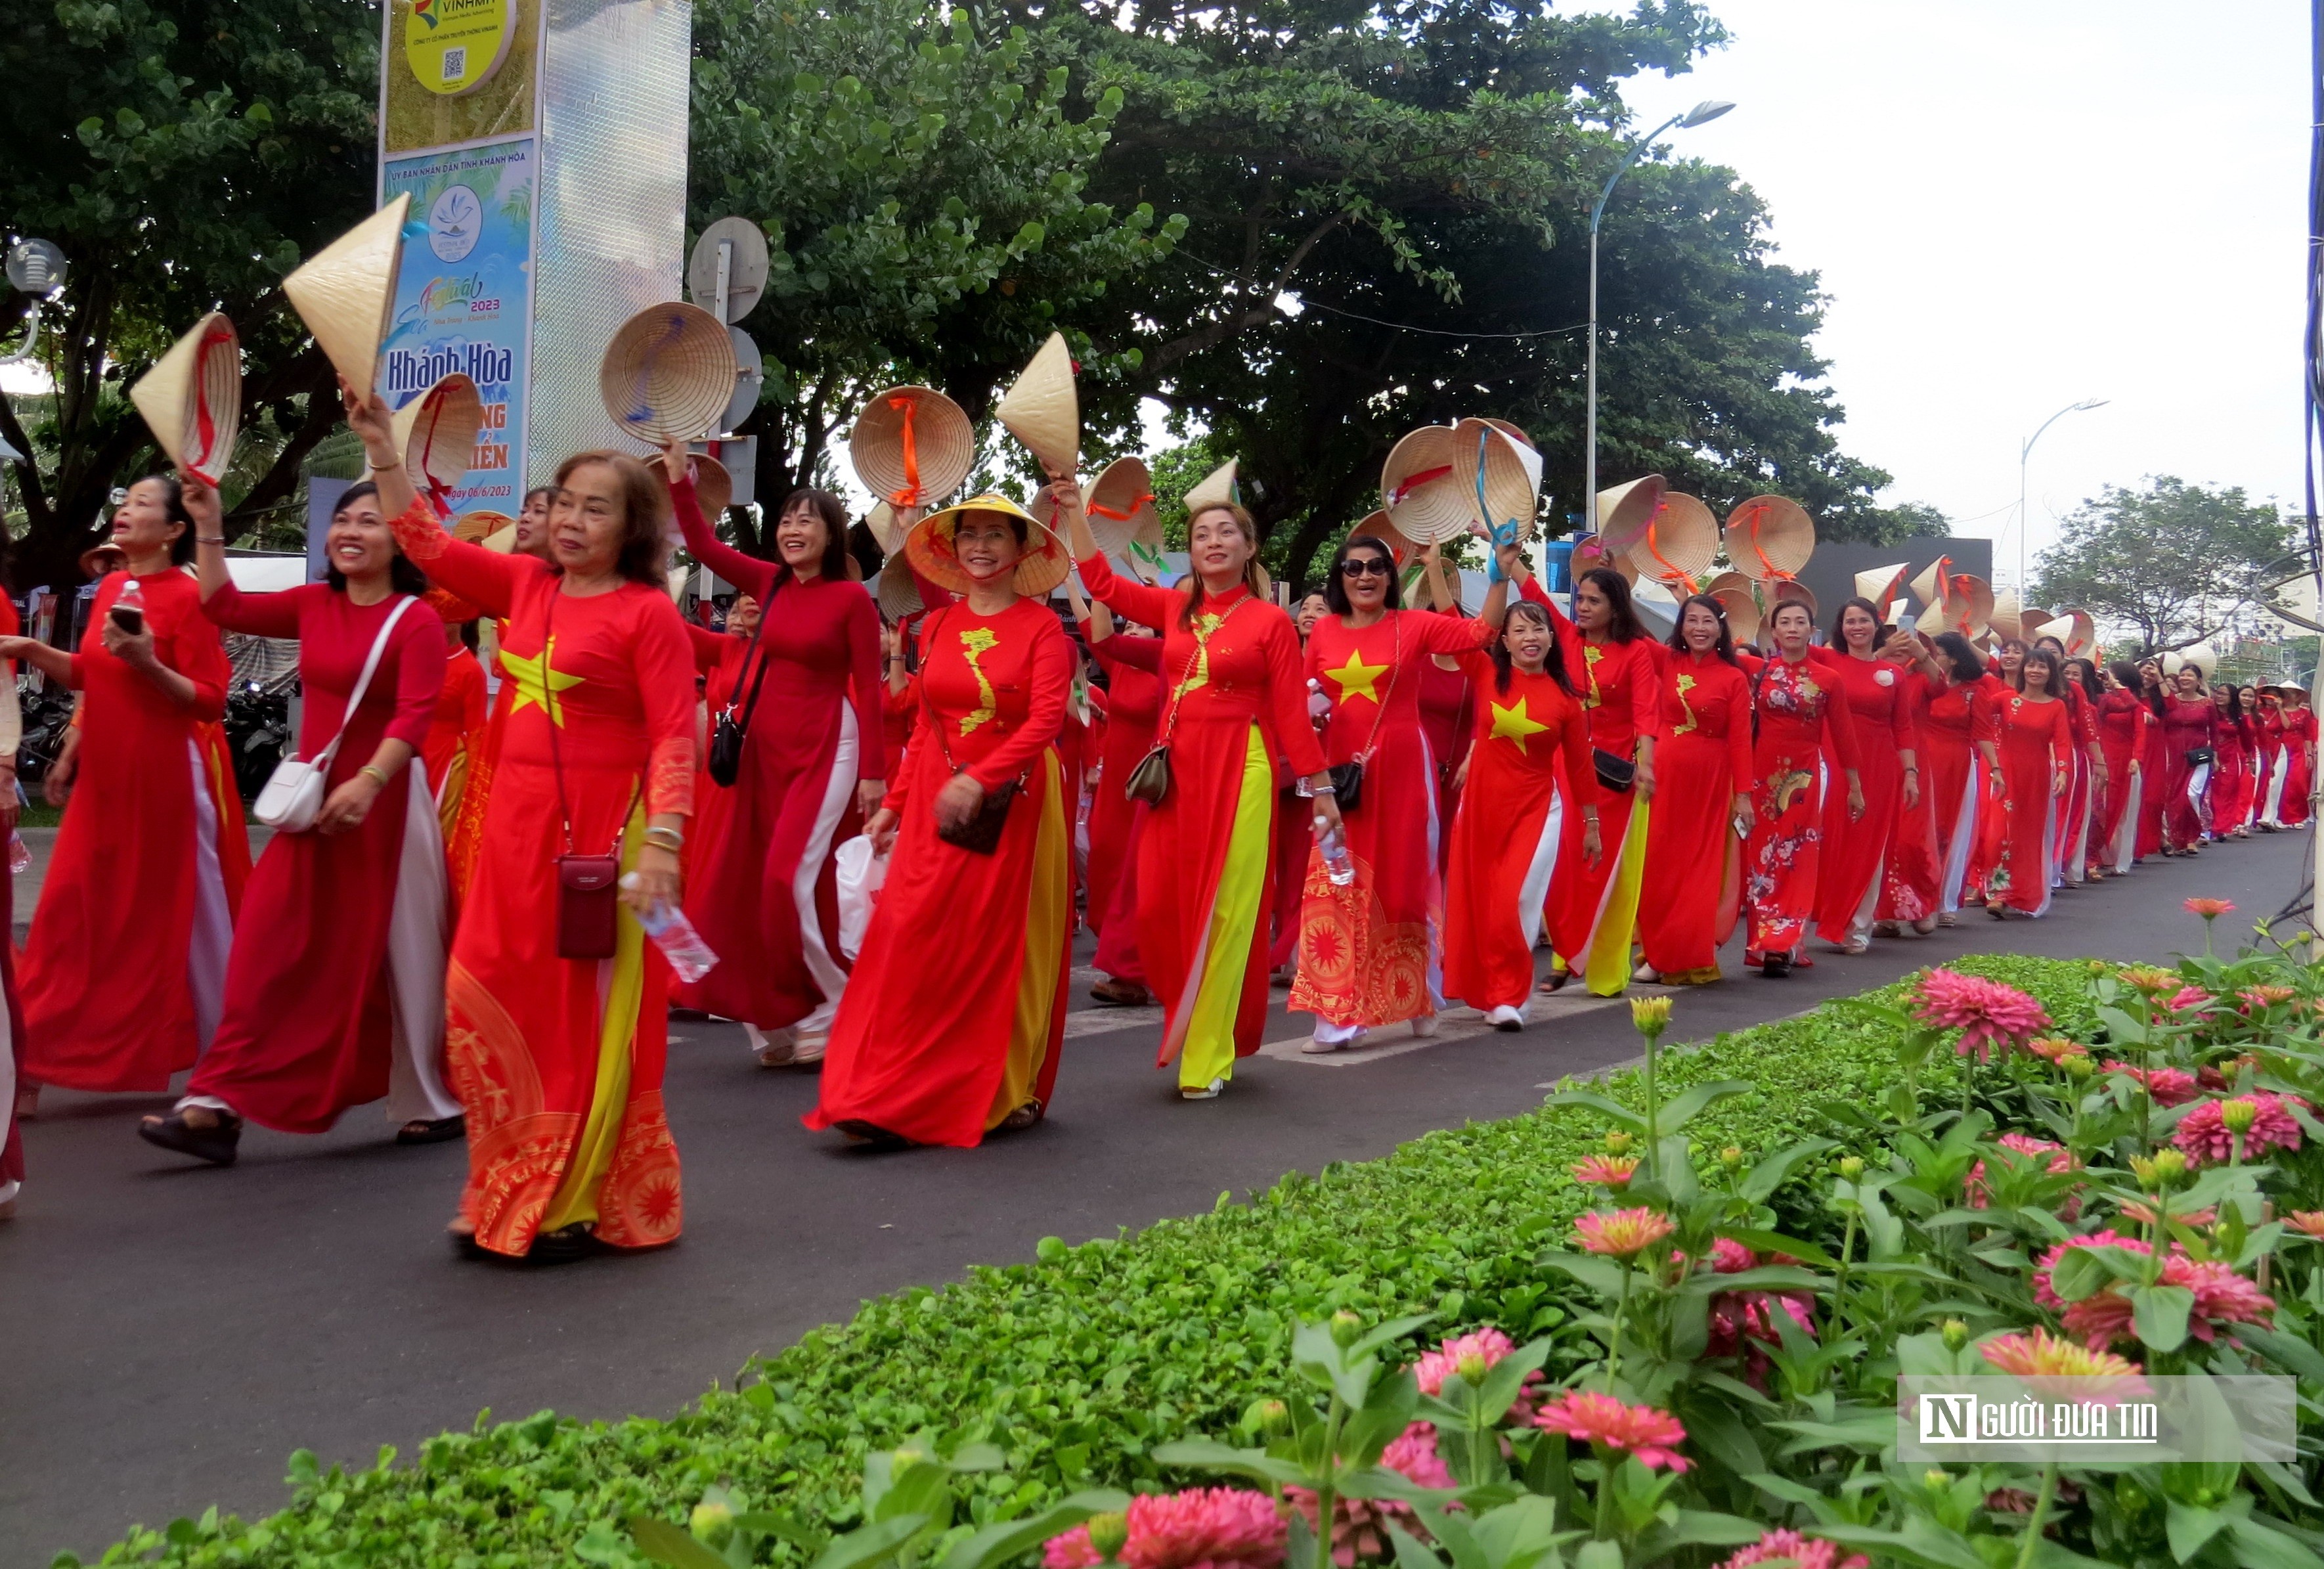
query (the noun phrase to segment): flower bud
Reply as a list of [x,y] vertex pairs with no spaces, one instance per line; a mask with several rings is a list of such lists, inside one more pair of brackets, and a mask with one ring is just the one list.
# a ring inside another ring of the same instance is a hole
[[1738,1170],[1744,1162],[1744,1152],[1740,1147],[1730,1145],[1720,1150],[1720,1160],[1721,1166],[1730,1171]]
[[2063,1057],[2058,1064],[2068,1077],[2078,1082],[2089,1081],[2097,1072],[2093,1059],[2086,1053],[2077,1052]]
[[1941,1333],[1943,1343],[1949,1351],[1959,1352],[1969,1343],[1969,1328],[1966,1322],[1959,1318],[1947,1318],[1941,1324]]
[[1858,1156],[1850,1155],[1842,1158],[1838,1164],[1839,1173],[1842,1178],[1853,1182],[1861,1177],[1866,1170],[1866,1162]]
[[1627,1154],[1636,1144],[1635,1137],[1627,1131],[1614,1131],[1604,1135],[1604,1147],[1609,1154],[1618,1155]]
[[1281,1399],[1269,1398],[1256,1402],[1251,1409],[1257,1426],[1268,1436],[1279,1436],[1287,1432],[1290,1426],[1288,1408]]
[[1126,1516],[1117,1512],[1107,1512],[1092,1516],[1086,1523],[1091,1546],[1104,1562],[1114,1562],[1126,1545],[1129,1534]]
[[1948,1472],[1940,1468],[1932,1468],[1923,1472],[1923,1483],[1930,1493],[1940,1493],[1949,1489],[1953,1480]]
[[731,1505],[725,1500],[706,1498],[694,1505],[689,1517],[689,1531],[696,1539],[713,1548],[723,1547],[733,1533],[734,1515]]
[[2172,1147],[2164,1147],[2151,1157],[2131,1157],[2130,1164],[2134,1173],[2147,1191],[2161,1192],[2175,1185],[2186,1171],[2186,1158],[2182,1151]]
[[1342,1310],[1333,1314],[1330,1321],[1330,1334],[1335,1344],[1343,1349],[1352,1346],[1363,1334],[1363,1322],[1358,1315],[1347,1310]]
[[2254,1122],[2257,1108],[2255,1103],[2248,1097],[2238,1097],[2223,1102],[2220,1106],[2221,1123],[2227,1132],[2237,1135],[2248,1133]]
[[1672,999],[1666,996],[1640,996],[1630,999],[1630,1010],[1634,1026],[1640,1033],[1655,1034],[1667,1026],[1672,1014]]

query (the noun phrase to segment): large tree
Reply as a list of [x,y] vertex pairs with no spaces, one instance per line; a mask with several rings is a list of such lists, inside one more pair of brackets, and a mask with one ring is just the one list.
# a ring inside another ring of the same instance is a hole
[[[126,385],[207,309],[224,309],[244,335],[246,418],[257,462],[230,483],[227,497],[244,529],[295,492],[301,458],[337,420],[328,365],[280,297],[281,278],[372,206],[379,11],[356,0],[72,0],[51,5],[18,0],[0,28],[1,211],[14,233],[57,241],[72,267],[66,293],[44,321],[40,351],[55,392],[41,398],[0,397],[0,434],[26,458],[12,466],[26,522],[11,577],[19,584],[78,582],[77,557],[96,539],[99,512],[113,486],[155,462],[149,436],[126,399]],[[13,293],[0,308],[0,334],[19,320],[29,300]]]
[[2293,528],[2273,502],[2251,502],[2240,487],[2211,487],[2159,475],[2138,489],[2108,485],[2065,518],[2061,540],[2039,558],[2033,598],[2044,605],[2084,606],[2105,626],[2126,629],[2135,636],[2140,654],[2188,648],[2241,623],[2268,590],[2301,570]]

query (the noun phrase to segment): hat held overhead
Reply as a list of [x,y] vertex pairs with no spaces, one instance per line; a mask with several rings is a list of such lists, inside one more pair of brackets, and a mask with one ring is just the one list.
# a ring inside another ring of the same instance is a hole
[[601,363],[599,380],[602,401],[617,429],[635,439],[654,447],[715,435],[733,396],[739,373],[728,329],[708,312],[685,302],[669,301],[638,311],[617,330]]
[[130,389],[130,398],[153,434],[163,456],[181,471],[194,474],[216,486],[230,464],[239,428],[241,388],[240,342],[232,322],[222,313],[212,312],[188,332]]
[[964,412],[948,396],[924,386],[904,385],[885,389],[868,401],[849,438],[850,457],[861,482],[883,502],[899,506],[922,506],[950,495],[967,477],[974,463],[974,432]]
[[388,331],[410,199],[408,193],[400,195],[283,279],[284,292],[337,372],[357,389],[367,392],[376,385],[378,353]]
[[1063,335],[1053,332],[995,408],[996,418],[1032,453],[1049,475],[1073,473],[1079,464],[1080,425],[1074,363]]

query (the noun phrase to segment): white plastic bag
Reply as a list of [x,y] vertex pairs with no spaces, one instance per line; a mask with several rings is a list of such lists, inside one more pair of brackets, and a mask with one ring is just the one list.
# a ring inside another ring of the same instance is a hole
[[835,852],[837,902],[839,914],[839,945],[842,954],[852,962],[858,955],[888,869],[888,858],[875,854],[871,838],[860,835],[841,844]]

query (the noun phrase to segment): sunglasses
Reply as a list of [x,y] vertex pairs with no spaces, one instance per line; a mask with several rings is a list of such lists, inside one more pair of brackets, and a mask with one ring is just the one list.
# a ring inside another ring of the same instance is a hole
[[1341,571],[1342,577],[1355,577],[1377,576],[1386,577],[1393,572],[1391,562],[1372,558],[1352,558],[1342,562]]

